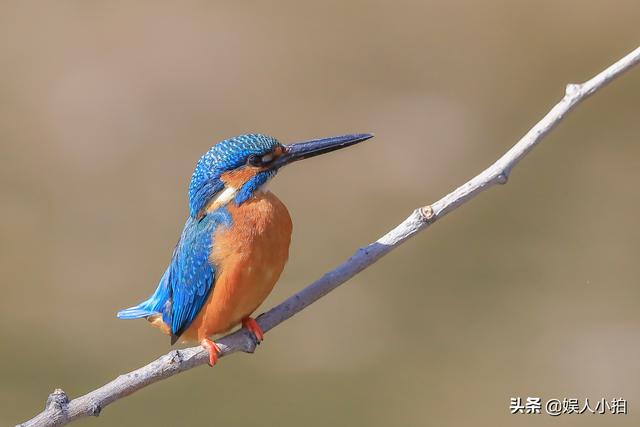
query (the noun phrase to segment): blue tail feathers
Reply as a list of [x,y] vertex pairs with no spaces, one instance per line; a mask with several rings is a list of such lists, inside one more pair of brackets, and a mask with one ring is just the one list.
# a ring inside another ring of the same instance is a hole
[[142,304],[137,306],[122,310],[117,313],[117,317],[121,319],[133,319],[145,317],[158,313],[151,310],[146,309]]
[[117,317],[121,319],[133,319],[147,317],[152,315],[161,313],[164,305],[169,296],[168,282],[169,268],[167,268],[154,294],[147,300],[133,307],[122,310],[117,313]]

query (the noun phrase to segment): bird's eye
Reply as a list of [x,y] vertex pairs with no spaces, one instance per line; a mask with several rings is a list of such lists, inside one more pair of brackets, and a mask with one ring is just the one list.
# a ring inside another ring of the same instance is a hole
[[247,159],[247,164],[251,165],[252,166],[263,166],[268,164],[274,160],[274,156],[271,152],[262,156],[259,156],[254,154],[250,155]]
[[248,157],[247,162],[250,165],[254,166],[258,166],[262,165],[262,161],[260,156],[253,154]]

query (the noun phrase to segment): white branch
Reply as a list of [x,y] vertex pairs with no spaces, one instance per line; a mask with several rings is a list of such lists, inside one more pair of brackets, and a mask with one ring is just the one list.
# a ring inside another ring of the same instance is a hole
[[[512,168],[532,149],[579,103],[640,62],[640,46],[633,51],[591,79],[582,84],[570,84],[566,86],[566,95],[536,125],[496,162],[472,179],[431,205],[418,208],[405,220],[375,242],[360,249],[339,266],[288,299],[257,318],[259,325],[267,332],[339,286],[361,271],[369,266],[414,235],[484,190],[496,184],[505,184]],[[199,346],[180,350],[174,350],[143,367],[124,375],[85,395],[70,401],[62,390],[56,390],[49,397],[44,411],[21,425],[25,427],[44,426],[60,426],[89,415],[97,416],[103,408],[115,401],[151,384],[197,366],[207,363],[208,353]],[[224,356],[240,351],[252,353],[256,346],[250,334],[242,329],[219,339],[217,343]]]

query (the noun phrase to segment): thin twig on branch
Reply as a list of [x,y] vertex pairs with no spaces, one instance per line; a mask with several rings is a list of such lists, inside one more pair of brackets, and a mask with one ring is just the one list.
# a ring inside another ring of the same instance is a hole
[[[640,46],[630,53],[591,79],[581,84],[568,84],[564,97],[504,155],[481,173],[431,205],[418,208],[405,220],[375,242],[359,249],[346,261],[282,303],[259,316],[257,321],[265,333],[269,331],[350,279],[414,235],[484,190],[496,184],[505,184],[512,168],[533,148],[579,103],[640,62]],[[25,427],[60,426],[90,415],[96,416],[109,404],[153,383],[208,362],[208,352],[199,346],[180,350],[174,350],[143,367],[124,375],[85,395],[72,400],[60,389],[55,390],[49,397],[44,411],[20,425]],[[222,351],[221,357],[240,351],[252,353],[257,345],[250,334],[242,329],[215,341]]]

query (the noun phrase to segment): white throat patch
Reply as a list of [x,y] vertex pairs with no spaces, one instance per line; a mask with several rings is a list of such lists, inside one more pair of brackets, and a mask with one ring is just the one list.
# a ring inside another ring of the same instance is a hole
[[[223,191],[219,193],[207,207],[207,211],[210,212],[215,210],[221,207],[226,205],[233,200],[239,191],[240,190],[231,186],[227,186]],[[267,186],[270,180],[269,180],[255,190],[255,193],[263,193],[268,191]]]
[[225,187],[225,189],[217,195],[210,205],[207,210],[210,211],[216,210],[216,209],[229,203],[234,198],[237,193],[237,189],[233,187]]

